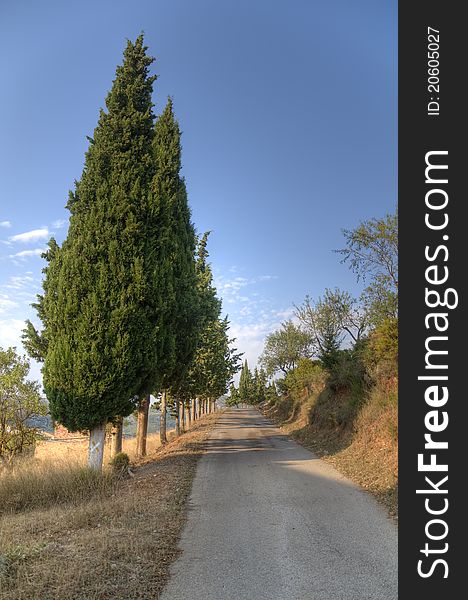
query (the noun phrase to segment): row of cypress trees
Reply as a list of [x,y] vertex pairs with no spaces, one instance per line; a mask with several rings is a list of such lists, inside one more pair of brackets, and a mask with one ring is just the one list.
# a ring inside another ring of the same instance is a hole
[[264,369],[256,367],[253,372],[251,370],[246,359],[242,366],[238,387],[237,389],[234,384],[231,384],[229,397],[226,401],[227,406],[237,406],[239,403],[251,405],[259,404],[266,401],[272,397],[276,396],[276,390],[274,382],[268,383],[267,375]]
[[[117,67],[115,78],[89,145],[81,178],[70,193],[67,205],[70,214],[68,234],[61,247],[52,237],[47,251],[42,293],[34,305],[43,328],[39,332],[28,320],[23,339],[27,351],[34,358],[43,362],[43,379],[52,417],[71,431],[90,430],[89,465],[99,470],[102,465],[106,423],[118,424],[137,408],[139,415],[139,450],[144,454],[150,393],[162,393],[161,437],[165,440],[165,411],[168,396],[178,405],[180,399],[186,404],[195,395],[215,397],[223,393],[236,369],[238,356],[230,349],[227,334],[228,322],[220,317],[221,309],[207,261],[207,234],[198,241],[192,222],[185,183],[181,175],[181,152],[180,131],[170,98],[161,115],[155,120],[152,100],[153,84],[156,78],[148,71],[154,59],[148,55],[142,34],[134,43],[128,41],[121,66]],[[211,363],[204,364],[203,353],[216,353]],[[213,373],[213,385],[207,385],[204,370]]]

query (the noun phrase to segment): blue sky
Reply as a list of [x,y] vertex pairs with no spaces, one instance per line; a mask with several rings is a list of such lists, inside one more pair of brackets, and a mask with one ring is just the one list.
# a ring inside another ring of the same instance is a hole
[[38,255],[52,233],[60,242],[66,234],[68,215],[64,207],[69,189],[81,173],[88,135],[92,134],[127,38],[134,39],[143,29],[150,53],[156,57],[155,112],[159,113],[171,94],[183,134],[183,164],[194,221],[199,231],[212,230],[209,250],[216,282],[240,349],[251,362],[260,354],[264,337],[290,315],[293,304],[299,304],[307,293],[316,298],[328,287],[339,287],[360,293],[354,276],[332,250],[343,246],[341,229],[354,227],[361,220],[395,210],[397,197],[397,1],[345,0],[246,1],[184,0],[40,2],[20,1],[0,4],[0,67],[3,76],[0,114],[0,346],[17,345],[24,320],[34,315],[29,306],[40,286],[43,261]]

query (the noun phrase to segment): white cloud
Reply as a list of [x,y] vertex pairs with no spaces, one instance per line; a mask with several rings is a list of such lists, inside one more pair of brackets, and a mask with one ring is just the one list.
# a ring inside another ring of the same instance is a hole
[[34,256],[40,256],[44,251],[45,253],[45,249],[37,248],[36,249],[30,250],[24,250],[9,256],[11,258],[26,258]]
[[[239,351],[244,353],[242,360],[247,359],[250,367],[254,369],[263,350],[266,337],[274,331],[280,328],[282,322],[292,317],[293,313],[293,307],[287,309],[277,310],[261,311],[255,315],[250,311],[248,315],[241,309],[238,314],[239,318],[234,317],[231,321],[229,335],[236,339],[234,345]],[[242,322],[245,317],[248,317],[249,323]],[[237,381],[239,375],[236,378]]]
[[264,342],[267,335],[276,329],[264,321],[254,324],[249,324],[231,323],[229,335],[235,339],[234,345],[239,351],[244,353],[242,360],[247,360],[252,369],[256,365],[259,357],[263,350]]
[[19,290],[23,289],[31,284],[34,280],[30,273],[24,275],[12,276],[10,278],[9,283],[5,284],[3,287],[7,289]]
[[52,228],[54,229],[58,229],[62,228],[66,224],[66,220],[64,219],[56,219],[52,224]]
[[7,228],[11,228],[11,222],[7,220],[3,221],[0,221],[0,227]]
[[[0,347],[4,349],[11,347],[15,347],[19,355],[26,355],[21,339],[22,333],[26,323],[22,320],[14,318],[10,319],[0,319]],[[42,381],[41,368],[40,364],[33,360],[28,358],[30,365],[30,371],[27,379],[38,381],[42,386]]]
[[37,229],[22,233],[14,235],[15,236],[10,236],[9,241],[11,242],[28,243],[38,241],[47,238],[49,235],[49,231],[47,227],[42,227],[44,228]]
[[[232,304],[239,302],[245,303],[248,302],[258,302],[259,293],[250,291],[248,295],[245,291],[241,294],[240,291],[247,287],[277,279],[277,276],[273,275],[262,275],[248,278],[239,276],[229,278],[222,275],[217,275],[214,282],[219,294],[225,303]],[[237,267],[232,267],[227,271],[234,273],[238,270]],[[255,296],[256,300],[252,300]]]
[[21,353],[23,350],[21,339],[22,331],[25,325],[23,320],[16,319],[2,319],[0,322],[0,346],[4,349],[11,346],[16,347]]
[[0,294],[0,314],[4,314],[13,309],[17,307],[18,307],[18,303],[15,301],[10,299],[8,295],[4,294]]
[[[230,325],[229,335],[237,340],[233,344],[239,351],[244,353],[243,360],[247,359],[250,366],[254,368],[263,350],[266,337],[271,333],[279,328],[282,322],[291,317],[293,312],[291,308],[279,309],[272,307],[272,299],[270,295],[264,293],[265,287],[278,277],[274,275],[262,275],[247,277],[238,274],[240,270],[238,267],[231,267],[223,274],[216,274],[214,283],[229,315]],[[236,381],[239,375],[235,377]]]

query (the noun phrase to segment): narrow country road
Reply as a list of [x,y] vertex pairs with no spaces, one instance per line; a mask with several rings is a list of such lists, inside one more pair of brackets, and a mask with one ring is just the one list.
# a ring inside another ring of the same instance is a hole
[[222,414],[207,444],[207,451],[199,462],[191,496],[188,520],[180,542],[181,554],[172,567],[170,580],[161,597],[165,600],[391,600],[397,599],[397,529],[373,498],[359,489],[330,466],[285,436],[255,409],[232,409]]

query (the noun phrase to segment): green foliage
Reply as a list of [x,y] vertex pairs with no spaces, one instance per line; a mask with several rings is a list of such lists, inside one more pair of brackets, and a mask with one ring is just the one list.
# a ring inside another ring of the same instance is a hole
[[270,399],[273,395],[273,389],[276,397],[276,391],[273,383],[273,388],[267,385],[267,375],[264,369],[255,367],[253,375],[250,369],[247,360],[245,360],[241,371],[238,389],[231,385],[230,394],[233,404],[237,405],[239,403],[254,405],[264,402],[268,399],[268,394],[270,394]]
[[158,244],[159,274],[154,279],[154,294],[160,304],[164,306],[165,316],[159,331],[162,343],[162,349],[159,357],[163,376],[161,386],[175,391],[181,386],[195,353],[201,329],[202,319],[195,260],[195,251],[196,239],[187,198],[185,183],[180,175],[181,163],[181,135],[179,126],[174,114],[172,100],[169,99],[163,112],[156,121],[153,148],[156,165],[156,173],[152,184],[153,194],[158,200],[164,227],[164,235],[158,240]]
[[265,401],[272,405],[276,403],[279,397],[275,382],[271,382],[266,386],[265,395]]
[[368,342],[363,354],[363,359],[370,376],[375,380],[386,378],[396,377],[398,366],[398,320],[395,318],[390,318],[382,321],[380,325],[373,330],[369,336]]
[[245,360],[240,374],[239,384],[238,391],[240,402],[250,404],[254,393],[253,382],[253,378],[249,368],[247,360]]
[[149,201],[151,184],[154,176],[153,139],[152,87],[155,77],[149,75],[149,67],[153,61],[146,53],[141,35],[134,44],[129,41],[125,50],[123,65],[118,67],[112,88],[106,99],[107,112],[102,110],[86,155],[83,173],[70,196],[67,206],[71,214],[68,235],[61,248],[51,244],[49,265],[46,269],[43,298],[40,302],[44,320],[44,332],[47,348],[43,371],[45,391],[49,399],[52,417],[72,431],[93,428],[118,415],[127,416],[133,409],[133,397],[145,387],[153,387],[158,356],[157,321],[158,308],[150,300],[154,272],[149,254],[154,250],[149,238],[157,235],[151,213],[157,208]]
[[207,323],[202,333],[197,351],[189,373],[189,377],[193,395],[205,399],[212,398],[216,399],[225,394],[234,374],[237,372],[239,355],[230,346],[231,341],[228,336],[229,322],[226,318],[212,321]]
[[369,324],[373,327],[379,327],[385,320],[394,320],[398,318],[398,296],[396,291],[387,288],[384,281],[377,278],[372,285],[367,287],[363,292],[361,296],[361,301],[367,316]]
[[0,349],[0,462],[4,461],[8,462],[14,457],[34,447],[39,432],[28,424],[28,420],[33,416],[47,414],[47,407],[40,397],[38,383],[26,380],[29,370],[29,364],[27,360],[17,355],[14,348]]
[[233,383],[230,386],[228,399],[227,397],[226,402],[226,406],[232,407],[233,406],[238,406],[240,402],[238,391]]
[[329,376],[328,379],[328,384],[331,389],[336,392],[341,391],[349,391],[357,397],[363,399],[363,391],[367,388],[368,380],[365,365],[363,361],[363,352],[359,349],[352,350],[347,349],[341,350],[337,353],[336,360],[331,369],[328,369]]
[[343,257],[342,262],[349,262],[351,268],[358,278],[363,280],[374,279],[378,277],[386,281],[389,289],[397,289],[398,285],[398,222],[396,214],[388,214],[382,219],[373,219],[361,222],[359,226],[353,230],[342,230],[346,241],[346,247],[338,251]]
[[312,339],[309,333],[296,326],[293,322],[289,320],[282,324],[280,329],[267,336],[264,349],[260,361],[266,372],[270,376],[274,375],[277,371],[282,371],[285,375],[290,369],[294,369],[300,359],[311,355],[312,343]]
[[267,382],[267,377],[265,369],[258,369],[258,367],[255,367],[252,385],[253,387],[253,396],[252,400],[254,404],[258,404],[263,402],[266,400]]
[[124,452],[120,452],[115,455],[110,461],[110,465],[114,473],[118,475],[122,475],[127,474],[130,466],[130,460],[128,455]]
[[296,308],[296,315],[305,331],[307,331],[313,341],[315,353],[327,368],[331,368],[335,362],[337,353],[344,338],[344,333],[340,315],[336,310],[335,305],[328,301],[327,292],[324,298],[320,298],[314,302],[307,296],[304,302],[301,306]]
[[298,394],[305,390],[310,394],[319,387],[322,387],[325,379],[325,372],[322,364],[318,361],[312,360],[307,358],[303,358],[299,362],[296,368],[287,374],[282,384],[284,392]]
[[[60,249],[55,239],[51,238],[48,243],[48,249],[41,255],[47,262],[46,268],[41,269],[44,275],[43,284],[44,295],[37,295],[37,302],[32,304],[42,324],[42,331],[38,331],[34,326],[30,320],[26,320],[26,326],[23,331],[22,340],[24,346],[30,357],[40,362],[44,362],[45,360],[48,348],[48,338],[54,330],[55,323],[52,317],[54,313],[57,297],[56,293],[61,263],[59,251]],[[50,313],[51,319],[47,318]]]
[[333,316],[328,320],[340,328],[341,332],[348,334],[350,338],[354,343],[360,340],[367,328],[368,324],[368,316],[365,310],[349,292],[341,290],[338,287],[333,290],[326,288],[323,298],[319,299],[316,307],[318,311],[325,314],[328,313]]
[[385,318],[396,318],[398,309],[397,301],[398,283],[398,223],[397,214],[388,214],[383,218],[364,221],[354,230],[342,230],[347,244],[344,248],[338,251],[343,257],[342,262],[348,262],[352,270],[357,275],[358,280],[369,281],[369,285],[365,290],[362,296],[362,302],[366,310],[371,325],[378,326]]
[[188,364],[188,368],[175,391],[178,397],[187,400],[196,397],[204,399],[216,399],[225,394],[231,382],[233,376],[239,369],[238,363],[241,355],[232,346],[233,340],[228,337],[229,323],[227,318],[220,318],[221,303],[216,294],[216,290],[212,281],[212,272],[208,260],[207,240],[209,234],[205,233],[198,242],[196,262],[198,314],[197,318],[198,328],[198,338],[194,356]]

